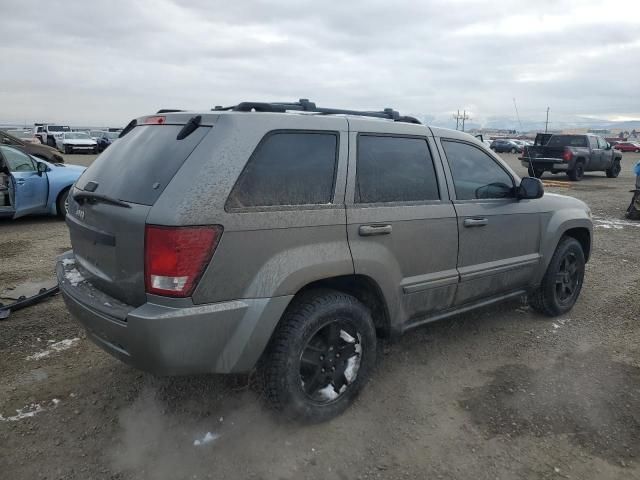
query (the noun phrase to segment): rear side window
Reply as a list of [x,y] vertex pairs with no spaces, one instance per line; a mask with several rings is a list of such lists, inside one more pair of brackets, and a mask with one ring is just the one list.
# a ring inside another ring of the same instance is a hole
[[598,141],[596,137],[588,137],[591,149],[597,149],[599,148],[598,143]]
[[421,138],[366,135],[359,135],[356,174],[356,185],[355,202],[362,203],[404,202],[415,201],[440,200],[439,190],[433,161],[426,140]]
[[210,127],[201,127],[182,140],[175,139],[184,125],[148,125],[136,127],[123,137],[117,140],[94,161],[77,182],[77,187],[83,189],[89,181],[99,184],[94,192],[128,202],[146,205],[153,205],[164,189],[191,153],[210,130]]
[[338,152],[338,134],[333,132],[301,132],[284,131],[269,133],[256,148],[236,183],[226,203],[227,208],[237,208],[300,205],[313,205],[330,204],[332,201]]

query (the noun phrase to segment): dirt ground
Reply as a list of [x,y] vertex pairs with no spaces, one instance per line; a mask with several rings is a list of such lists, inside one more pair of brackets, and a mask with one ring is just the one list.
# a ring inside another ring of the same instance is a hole
[[[141,373],[115,360],[90,343],[59,297],[13,314],[0,327],[0,478],[12,479],[318,479],[507,479],[520,478],[627,479],[640,477],[640,224],[622,220],[633,183],[631,168],[640,155],[624,153],[623,172],[618,179],[607,179],[602,173],[590,174],[580,183],[546,189],[580,198],[590,205],[594,213],[595,243],[580,301],[570,313],[554,320],[539,316],[520,301],[419,328],[386,347],[374,377],[354,406],[340,417],[323,425],[305,426],[283,423],[265,409],[245,378],[213,376],[160,378]],[[71,246],[64,223],[52,218],[28,218],[15,221],[0,221],[0,291],[24,282],[52,278],[54,257]],[[503,155],[521,176],[526,174],[513,155]],[[69,163],[89,163],[93,157],[69,155]],[[196,447],[208,432],[220,438]],[[565,181],[566,177],[546,175],[548,179]]]

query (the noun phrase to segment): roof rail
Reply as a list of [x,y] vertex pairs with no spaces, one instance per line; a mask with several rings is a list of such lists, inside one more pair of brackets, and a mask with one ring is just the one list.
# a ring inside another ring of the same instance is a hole
[[403,122],[417,124],[422,124],[419,120],[410,116],[402,116],[396,111],[390,108],[386,108],[382,111],[363,111],[329,108],[317,107],[315,103],[311,102],[307,99],[301,99],[297,102],[275,102],[271,103],[261,102],[242,102],[234,106],[227,107],[217,106],[211,111],[268,112],[272,112],[283,113],[289,111],[297,111],[312,112],[327,115],[339,114],[370,117],[388,119],[398,122]]

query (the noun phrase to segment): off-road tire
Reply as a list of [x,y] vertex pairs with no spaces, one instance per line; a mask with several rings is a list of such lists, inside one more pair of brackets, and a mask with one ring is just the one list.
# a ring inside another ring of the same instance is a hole
[[[535,310],[547,316],[553,317],[561,315],[572,309],[579,296],[582,286],[584,277],[585,261],[584,253],[581,245],[575,238],[564,236],[560,241],[552,257],[546,272],[540,286],[532,293],[528,296],[528,300],[531,307]],[[575,255],[579,270],[578,276],[579,280],[574,294],[568,303],[564,303],[559,301],[557,293],[556,280],[560,267],[562,261],[568,253]]]
[[[289,419],[311,423],[326,421],[340,414],[350,405],[367,382],[375,365],[376,357],[376,338],[375,327],[369,310],[357,299],[342,292],[326,289],[319,289],[310,291],[295,299],[287,309],[273,335],[259,366],[259,378],[268,404]],[[360,336],[361,354],[359,367],[356,378],[338,398],[329,403],[314,402],[304,391],[300,376],[300,358],[307,343],[320,329],[333,322],[336,318],[350,322],[356,327]]]
[[62,219],[66,218],[67,210],[67,199],[70,189],[68,188],[60,192],[56,201],[57,212],[57,216]]
[[610,178],[617,178],[619,174],[621,171],[621,166],[620,161],[616,160],[615,162],[614,160],[612,167],[606,170],[605,172],[607,177]]
[[569,170],[567,173],[568,176],[571,181],[580,181],[584,176],[584,162],[580,161],[577,161],[573,169]]

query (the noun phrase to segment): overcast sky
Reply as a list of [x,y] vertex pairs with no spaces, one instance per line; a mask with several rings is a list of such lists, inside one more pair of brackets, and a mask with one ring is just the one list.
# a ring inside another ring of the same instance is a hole
[[543,119],[547,105],[557,117],[579,115],[610,119],[640,119],[640,13],[637,0],[595,1],[586,0],[486,1],[452,0],[412,1],[248,1],[174,0],[56,1],[0,0],[0,122],[56,121],[78,125],[123,125],[132,118],[163,108],[208,108],[245,101],[288,101],[304,97],[324,106],[366,109],[391,107],[427,118],[448,118],[454,110],[466,108],[477,122],[497,115],[515,118],[514,97],[522,119]]

